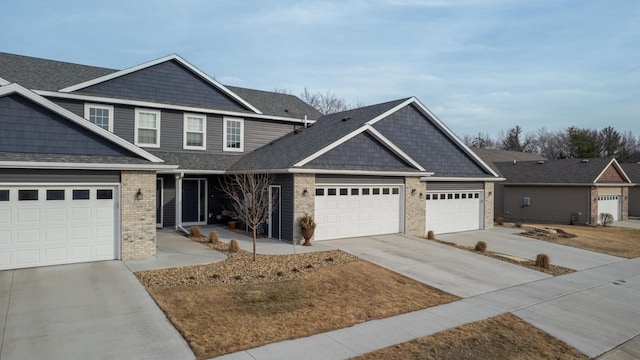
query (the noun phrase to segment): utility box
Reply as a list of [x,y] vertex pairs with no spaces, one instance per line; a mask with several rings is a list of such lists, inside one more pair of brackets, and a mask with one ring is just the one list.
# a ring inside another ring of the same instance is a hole
[[525,207],[530,206],[530,197],[524,197],[523,200],[522,205]]

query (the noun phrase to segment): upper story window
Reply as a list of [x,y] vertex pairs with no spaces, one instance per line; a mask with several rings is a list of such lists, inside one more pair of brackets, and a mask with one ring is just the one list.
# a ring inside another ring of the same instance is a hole
[[135,145],[143,147],[160,147],[160,111],[144,109],[136,109],[135,114],[135,131],[134,129]]
[[184,133],[183,140],[184,138],[183,149],[193,149],[202,150],[206,149],[206,116],[194,114],[184,114]]
[[244,119],[236,118],[224,117],[223,138],[223,151],[235,151],[242,152],[244,149]]
[[113,106],[106,105],[92,104],[87,103],[85,106],[85,118],[91,122],[113,133],[113,112],[114,114]]

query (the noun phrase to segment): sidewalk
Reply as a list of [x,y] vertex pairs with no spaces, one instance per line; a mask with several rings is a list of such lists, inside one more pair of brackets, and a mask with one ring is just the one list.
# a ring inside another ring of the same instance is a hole
[[[591,357],[600,355],[633,338],[640,334],[640,310],[637,305],[640,298],[640,258],[609,264],[559,277],[540,280],[467,298],[456,302],[388,318],[367,322],[350,327],[295,340],[289,340],[223,356],[217,359],[235,360],[300,359],[344,359],[424,336],[430,335],[443,330],[508,312],[512,312],[559,339],[564,341]],[[626,344],[625,355],[638,350],[638,340]]]

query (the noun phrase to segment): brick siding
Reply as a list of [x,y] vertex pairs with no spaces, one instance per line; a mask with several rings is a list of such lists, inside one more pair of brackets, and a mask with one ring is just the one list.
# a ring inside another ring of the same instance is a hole
[[[156,255],[156,173],[151,171],[122,171],[121,176],[121,260],[141,259],[155,257]],[[139,188],[143,195],[143,200],[136,200],[136,194]]]

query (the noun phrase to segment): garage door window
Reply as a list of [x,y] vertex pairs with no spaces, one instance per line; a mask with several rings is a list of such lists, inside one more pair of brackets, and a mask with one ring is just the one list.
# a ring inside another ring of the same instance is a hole
[[109,189],[99,189],[98,191],[97,189],[96,198],[99,200],[103,200],[112,199],[113,197],[113,191]]
[[89,190],[73,190],[73,200],[88,200],[90,199],[90,195]]
[[346,188],[341,188],[340,190],[340,194],[341,196],[345,196],[348,195],[348,189]]
[[65,191],[63,190],[47,190],[47,200],[64,200],[65,198]]
[[362,191],[362,195],[369,195],[370,193],[370,189],[368,188],[363,188]]
[[359,189],[357,188],[352,188],[351,191],[351,195],[359,195]]
[[9,190],[0,190],[0,201],[9,201]]
[[330,196],[335,196],[336,194],[336,189],[334,188],[329,188],[331,189],[327,189],[327,194]]
[[21,201],[27,201],[38,200],[38,190],[19,190],[18,195],[18,200]]
[[318,196],[324,196],[324,189],[320,188],[318,188],[317,190],[316,188],[315,195]]

